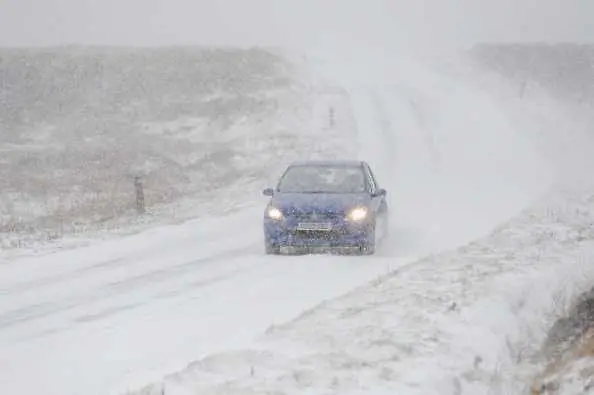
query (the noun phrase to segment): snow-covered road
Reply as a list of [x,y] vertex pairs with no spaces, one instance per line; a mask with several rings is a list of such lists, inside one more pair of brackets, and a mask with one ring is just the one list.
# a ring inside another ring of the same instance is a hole
[[[531,130],[518,130],[491,100],[481,94],[438,86],[424,92],[434,107],[424,106],[431,140],[413,123],[404,103],[402,90],[387,86],[350,90],[358,131],[358,147],[384,172],[396,211],[392,218],[399,244],[417,255],[436,253],[404,266],[341,297],[319,305],[283,325],[270,328],[251,347],[210,355],[134,394],[144,395],[235,394],[451,394],[526,394],[543,358],[539,351],[548,329],[580,293],[590,288],[594,275],[591,257],[594,246],[592,195],[594,188],[577,166],[572,169],[572,176],[548,190],[547,167],[530,142]],[[541,113],[531,126],[546,136],[546,144],[554,144],[566,137],[586,144],[571,131],[560,136],[556,128],[546,129],[547,114]],[[553,170],[568,165],[550,158]],[[443,250],[471,240],[470,244],[448,251]],[[402,249],[383,251],[385,256]]]
[[140,385],[159,378],[165,373],[181,369],[189,362],[206,354],[249,344],[250,340],[273,324],[284,322],[321,301],[343,293],[386,272],[389,268],[409,262],[411,257],[397,259],[373,258],[363,263],[356,258],[302,257],[275,258],[263,256],[258,226],[262,210],[258,208],[224,218],[189,223],[91,247],[17,262],[2,267],[0,283],[0,382],[14,394],[34,394],[42,390],[47,394],[106,393]]
[[[261,219],[263,205],[225,216],[196,220],[74,250],[16,260],[0,267],[0,380],[3,392],[21,395],[59,395],[120,393],[159,379],[209,354],[246,347],[272,325],[281,324],[324,301],[338,296],[428,254],[452,248],[490,232],[492,228],[522,209],[547,186],[533,153],[486,98],[448,85],[431,74],[424,77],[435,78],[434,84],[410,87],[431,103],[416,103],[423,114],[416,113],[408,90],[392,86],[346,86],[349,95],[335,101],[342,137],[351,140],[355,152],[373,165],[382,184],[388,189],[392,209],[391,236],[376,257],[267,257],[262,254]],[[472,149],[468,150],[468,141],[475,138]]]

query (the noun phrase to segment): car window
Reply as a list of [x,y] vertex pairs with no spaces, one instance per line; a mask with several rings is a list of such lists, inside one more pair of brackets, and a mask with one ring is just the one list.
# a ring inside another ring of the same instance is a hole
[[367,165],[366,168],[368,173],[369,181],[371,189],[371,192],[375,192],[378,188],[379,190],[379,186],[376,179],[374,174],[369,165]]
[[289,167],[281,179],[277,187],[280,192],[289,193],[362,193],[366,191],[366,178],[365,173],[361,167],[353,166],[328,166],[301,165]]

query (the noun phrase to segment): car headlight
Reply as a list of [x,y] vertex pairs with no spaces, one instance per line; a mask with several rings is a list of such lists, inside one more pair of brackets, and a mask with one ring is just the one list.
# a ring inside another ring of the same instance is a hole
[[348,218],[353,221],[361,221],[367,218],[368,213],[368,209],[365,207],[358,207],[351,210],[348,214]]
[[275,220],[279,220],[283,218],[283,214],[282,213],[278,208],[274,207],[269,207],[267,211],[267,213],[268,217]]

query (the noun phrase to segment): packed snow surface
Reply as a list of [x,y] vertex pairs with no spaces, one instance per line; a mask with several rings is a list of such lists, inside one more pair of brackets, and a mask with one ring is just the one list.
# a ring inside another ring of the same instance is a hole
[[[0,266],[0,380],[6,393],[55,395],[121,393],[160,380],[170,372],[183,371],[165,380],[166,393],[262,393],[267,391],[364,393],[461,393],[461,388],[480,395],[492,384],[517,385],[497,378],[511,366],[542,313],[554,315],[550,298],[565,289],[562,280],[579,272],[592,279],[581,256],[586,225],[571,205],[560,217],[544,208],[517,214],[536,203],[553,182],[546,158],[535,146],[526,127],[541,127],[542,117],[516,119],[489,94],[416,64],[386,61],[377,71],[362,63],[315,59],[317,81],[326,80],[330,69],[339,93],[312,94],[314,139],[310,142],[313,157],[323,145],[333,157],[342,146],[342,156],[355,156],[369,161],[389,194],[391,209],[391,234],[376,256],[362,258],[320,256],[264,257],[260,221],[265,200],[227,215],[216,215],[70,251],[12,261]],[[325,116],[330,105],[336,110],[337,124],[330,127]],[[575,259],[560,261],[567,248],[575,252]],[[162,383],[145,390],[161,394]],[[238,195],[237,199],[253,202],[256,196]],[[467,247],[455,249],[479,238]],[[255,155],[245,161],[262,159]]]

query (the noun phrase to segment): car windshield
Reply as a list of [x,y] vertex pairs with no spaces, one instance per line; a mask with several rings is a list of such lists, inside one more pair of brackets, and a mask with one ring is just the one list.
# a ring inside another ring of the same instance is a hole
[[280,181],[278,187],[279,192],[288,193],[361,193],[366,191],[365,176],[362,167],[352,166],[331,166],[309,165],[298,165],[289,167]]

